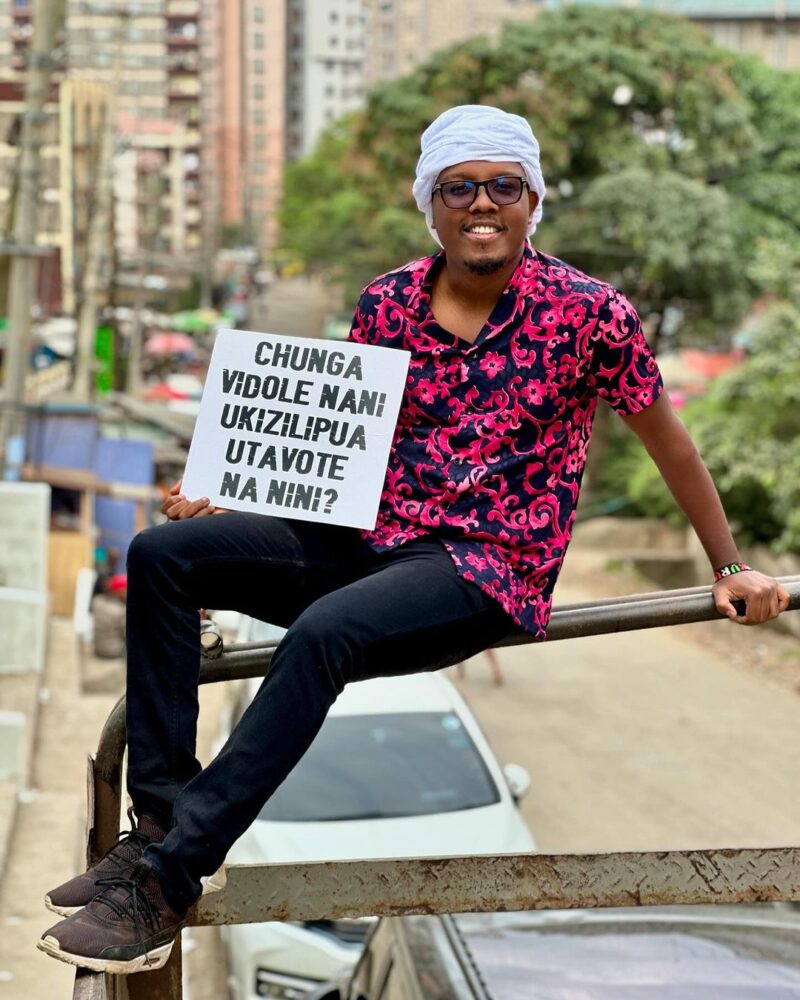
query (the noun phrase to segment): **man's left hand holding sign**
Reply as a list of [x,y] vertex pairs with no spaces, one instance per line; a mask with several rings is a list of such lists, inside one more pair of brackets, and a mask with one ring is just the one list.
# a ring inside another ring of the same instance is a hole
[[181,493],[182,480],[178,480],[171,488],[168,495],[161,504],[161,512],[170,520],[182,520],[226,512],[227,508],[217,507],[210,502],[209,498],[205,497],[192,501]]

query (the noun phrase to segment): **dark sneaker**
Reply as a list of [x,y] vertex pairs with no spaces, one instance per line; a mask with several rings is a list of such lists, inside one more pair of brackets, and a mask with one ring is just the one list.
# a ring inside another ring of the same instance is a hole
[[97,881],[98,893],[84,908],[46,931],[36,946],[48,955],[70,964],[109,974],[128,974],[160,968],[168,960],[173,944],[185,921],[187,911],[176,912],[165,900],[161,883],[150,865],[143,860],[133,867],[129,877],[111,877]]
[[48,909],[62,916],[69,916],[90,902],[99,890],[97,886],[98,880],[116,876],[129,876],[135,864],[141,859],[143,851],[152,843],[161,843],[166,833],[155,820],[145,815],[136,822],[132,808],[127,811],[132,829],[121,834],[118,842],[93,866],[84,873],[64,883],[45,896],[45,904]]

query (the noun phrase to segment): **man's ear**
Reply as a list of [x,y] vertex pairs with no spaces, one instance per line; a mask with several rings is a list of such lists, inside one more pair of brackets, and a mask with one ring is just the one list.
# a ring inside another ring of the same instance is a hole
[[539,203],[539,195],[532,191],[529,191],[529,214],[533,215]]

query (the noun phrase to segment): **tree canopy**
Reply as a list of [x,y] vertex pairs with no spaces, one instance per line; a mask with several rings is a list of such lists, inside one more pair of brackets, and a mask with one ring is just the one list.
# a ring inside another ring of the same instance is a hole
[[746,273],[759,233],[783,239],[800,224],[800,188],[792,178],[800,157],[800,95],[797,78],[713,46],[701,29],[676,17],[632,9],[595,9],[578,6],[544,13],[531,25],[507,25],[496,44],[480,37],[440,53],[406,77],[375,88],[362,111],[333,124],[310,157],[287,168],[281,215],[283,242],[311,267],[327,269],[344,282],[350,302],[372,277],[434,248],[409,193],[422,131],[443,109],[463,103],[492,103],[528,118],[539,140],[548,193],[535,245],[620,286],[643,313],[663,317],[669,305],[683,318],[683,332],[700,336],[721,323],[733,324],[746,307],[753,286]]

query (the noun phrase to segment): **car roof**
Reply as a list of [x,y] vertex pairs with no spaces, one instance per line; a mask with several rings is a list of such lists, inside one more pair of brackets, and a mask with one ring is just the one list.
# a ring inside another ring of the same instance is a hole
[[[439,713],[456,711],[462,716],[467,713],[463,700],[449,680],[439,673],[421,673],[417,674],[373,679],[348,684],[339,696],[329,712],[331,716],[343,716],[400,713],[415,713],[426,712]],[[252,678],[249,683],[249,695],[253,697],[264,678]]]
[[394,713],[449,712],[457,709],[460,699],[449,681],[437,674],[422,673],[395,677],[376,678],[347,685],[331,709],[331,715],[360,715]]

